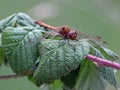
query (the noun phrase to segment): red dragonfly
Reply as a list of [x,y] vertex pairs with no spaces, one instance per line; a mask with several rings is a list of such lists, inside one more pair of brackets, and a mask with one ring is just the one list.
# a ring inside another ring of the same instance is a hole
[[35,21],[35,23],[41,26],[48,28],[57,32],[61,35],[62,35],[64,39],[67,39],[76,40],[77,36],[77,31],[70,28],[71,27],[66,26],[54,27],[40,21]]
[[77,30],[69,27],[70,26],[64,26],[54,27],[47,24],[41,21],[36,20],[35,23],[41,26],[48,28],[57,32],[65,39],[76,40],[78,40],[79,36],[81,38],[88,39],[94,41],[99,44],[106,45],[106,42],[101,40],[101,37],[100,36],[94,37],[87,34],[83,32]]

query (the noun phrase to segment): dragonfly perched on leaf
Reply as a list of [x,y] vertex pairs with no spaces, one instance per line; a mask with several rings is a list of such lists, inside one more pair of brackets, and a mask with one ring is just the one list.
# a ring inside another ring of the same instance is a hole
[[[100,36],[94,37],[87,34],[83,32],[77,30],[77,29],[69,27],[70,26],[64,26],[54,27],[47,24],[41,21],[36,20],[35,23],[41,26],[49,29],[53,31],[50,32],[53,33],[52,35],[55,36],[56,35],[60,35],[63,39],[67,40],[65,39],[70,40],[75,40],[86,39],[94,42],[100,45],[106,46],[107,43],[105,41],[101,40],[101,37]],[[58,34],[54,34],[56,31],[57,33]]]

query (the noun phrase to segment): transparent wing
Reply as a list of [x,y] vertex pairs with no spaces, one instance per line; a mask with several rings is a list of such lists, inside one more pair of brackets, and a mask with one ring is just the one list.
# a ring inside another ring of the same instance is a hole
[[74,28],[72,28],[72,30],[76,30],[77,32],[77,38],[78,40],[82,39],[86,39],[99,45],[106,46],[107,42],[102,40],[103,39],[99,36],[93,36],[85,33]]

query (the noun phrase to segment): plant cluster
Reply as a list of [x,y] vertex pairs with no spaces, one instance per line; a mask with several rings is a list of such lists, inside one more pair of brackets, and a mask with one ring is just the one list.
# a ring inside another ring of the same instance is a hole
[[[92,38],[85,38],[82,34],[78,36],[79,38],[76,40],[65,39],[59,35],[60,34],[54,35],[58,32],[53,31],[49,28],[36,24],[34,20],[24,13],[18,13],[10,16],[0,21],[0,65],[5,64],[9,65],[15,74],[16,75],[6,76],[0,77],[3,78],[9,78],[23,76],[27,76],[29,80],[36,84],[38,86],[40,86],[44,84],[49,84],[49,88],[55,85],[58,87],[64,88],[64,90],[105,90],[105,85],[109,84],[113,85],[116,89],[118,88],[114,72],[114,68],[110,65],[104,62],[105,63],[98,62],[94,62],[90,59],[90,55],[95,56],[94,60],[98,58],[106,59],[113,63],[118,61],[119,60],[119,56],[115,53],[107,48],[107,47],[103,41]],[[59,83],[59,85],[56,84]]]

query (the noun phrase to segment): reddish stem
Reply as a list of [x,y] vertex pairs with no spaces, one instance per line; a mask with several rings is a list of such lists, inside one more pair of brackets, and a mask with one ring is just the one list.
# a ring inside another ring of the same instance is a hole
[[9,75],[0,76],[0,79],[4,79],[17,78],[27,76],[33,73],[35,71],[33,70],[25,72],[23,74],[19,74]]
[[112,67],[112,68],[120,70],[120,64],[115,62],[113,62],[109,60],[103,59],[92,55],[88,54],[86,58],[89,60],[93,61],[98,63],[98,65],[101,64],[99,65],[105,66]]
[[0,79],[5,79],[16,78],[23,77],[27,75],[21,75],[13,74],[15,75],[10,75],[0,76]]
[[52,30],[56,30],[57,28],[58,27],[54,27],[45,23],[41,21],[36,20],[35,23],[41,26],[48,28]]

